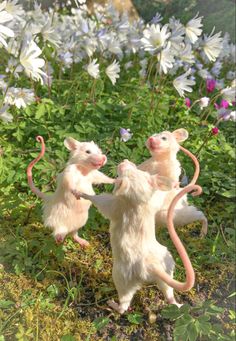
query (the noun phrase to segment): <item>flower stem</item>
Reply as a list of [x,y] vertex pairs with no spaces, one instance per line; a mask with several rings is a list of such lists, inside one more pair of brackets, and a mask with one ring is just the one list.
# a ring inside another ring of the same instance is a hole
[[[209,140],[209,139],[212,135],[212,131],[210,130],[203,141],[203,142],[197,151],[195,155],[197,156],[195,157],[199,157],[200,153],[204,146],[207,146],[207,144]],[[218,118],[215,122],[214,126],[217,127],[222,119],[221,117],[219,120]]]

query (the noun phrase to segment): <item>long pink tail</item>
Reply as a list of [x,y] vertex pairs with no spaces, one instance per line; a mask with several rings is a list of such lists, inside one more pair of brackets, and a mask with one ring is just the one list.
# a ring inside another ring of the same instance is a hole
[[195,170],[194,175],[191,181],[188,185],[188,186],[190,185],[194,185],[196,182],[199,176],[200,171],[200,167],[199,163],[197,159],[191,152],[184,148],[185,147],[180,146],[180,149],[187,155],[191,158],[195,166]]
[[187,291],[191,289],[194,285],[195,279],[195,274],[190,260],[185,248],[182,243],[175,230],[173,221],[174,217],[174,210],[177,203],[184,195],[193,191],[192,195],[195,196],[202,194],[202,188],[195,184],[198,178],[200,172],[200,168],[199,163],[196,157],[190,152],[186,149],[181,146],[180,145],[180,149],[192,159],[195,165],[195,170],[194,175],[190,183],[179,192],[173,199],[169,207],[167,214],[167,227],[171,238],[174,244],[183,263],[186,273],[186,282],[180,282],[174,279],[166,273],[156,271],[157,275],[170,286],[175,289],[179,291]]
[[32,169],[35,164],[44,156],[45,152],[45,145],[44,140],[42,136],[38,136],[37,135],[36,140],[41,143],[41,150],[38,156],[28,165],[27,170],[27,175],[28,183],[33,193],[35,193],[39,198],[44,199],[45,199],[45,194],[43,193],[34,185],[32,177]]

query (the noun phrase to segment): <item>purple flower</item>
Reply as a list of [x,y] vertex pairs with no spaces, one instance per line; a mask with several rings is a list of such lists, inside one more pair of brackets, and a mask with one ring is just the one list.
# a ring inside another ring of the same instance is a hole
[[223,120],[225,121],[229,120],[231,111],[224,108],[220,108],[217,113],[218,114],[218,118]]
[[120,131],[121,141],[126,142],[131,139],[133,134],[130,132],[130,129],[120,128]]
[[216,80],[214,79],[209,79],[209,78],[206,80],[206,84],[207,92],[209,92],[209,93],[214,91],[216,84]]
[[185,98],[185,104],[189,109],[191,106],[191,100],[189,98]]

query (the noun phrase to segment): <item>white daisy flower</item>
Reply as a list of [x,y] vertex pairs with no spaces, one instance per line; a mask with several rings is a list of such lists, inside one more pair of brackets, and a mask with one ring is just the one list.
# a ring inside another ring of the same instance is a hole
[[199,28],[203,26],[201,22],[202,18],[202,17],[197,18],[198,14],[197,12],[197,15],[186,24],[185,29],[186,34],[189,39],[193,44],[197,41],[199,36],[201,35],[202,31],[203,30]]
[[221,90],[221,92],[223,99],[227,100],[230,103],[234,102],[236,99],[236,82],[235,78],[232,82],[230,87],[227,87]]
[[121,51],[120,43],[118,39],[115,39],[115,37],[111,37],[111,39],[109,41],[108,45],[108,49],[111,53],[118,54],[122,54],[122,49]]
[[170,43],[171,41],[171,45],[176,51],[180,51],[183,41],[185,32],[185,28],[184,27],[180,22],[178,19],[177,21],[174,17],[169,19],[169,25],[171,29],[171,35],[169,39]]
[[188,71],[181,75],[175,79],[174,78],[173,84],[175,88],[181,97],[184,97],[184,91],[191,92],[192,92],[192,88],[189,86],[193,86],[196,82],[193,80],[187,78],[187,77],[190,73],[190,70],[188,70]]
[[235,78],[236,76],[236,71],[231,71],[231,70],[227,72],[226,77],[228,80],[231,80]]
[[221,36],[220,38],[221,32],[216,33],[218,34],[213,35],[215,28],[216,27],[214,27],[210,35],[207,38],[207,35],[204,35],[203,44],[203,50],[210,62],[211,61],[215,61],[216,59],[220,54],[222,47],[222,43],[223,39]]
[[203,108],[208,106],[210,99],[211,98],[206,97],[202,97],[199,101],[200,108],[202,111]]
[[32,37],[26,36],[23,42],[21,51],[20,56],[20,62],[23,67],[24,67],[26,74],[34,80],[38,80],[43,84],[42,74],[43,75],[45,76],[45,73],[40,69],[44,66],[45,62],[43,58],[37,58],[41,55],[42,51],[33,40]]
[[98,46],[97,39],[96,39],[93,37],[86,37],[83,43],[84,48],[86,52],[89,57],[93,57],[92,56],[96,50],[97,46]]
[[143,32],[144,37],[140,39],[143,44],[145,52],[146,51],[150,51],[152,52],[157,50],[163,47],[165,44],[170,35],[170,32],[167,32],[168,28],[168,25],[165,25],[161,28],[160,24],[154,25],[153,23],[150,27],[146,28]]
[[61,44],[60,37],[58,33],[56,33],[55,28],[52,24],[52,19],[49,19],[49,17],[46,23],[40,30],[40,32],[42,36],[44,41],[47,41],[51,43],[57,47]]
[[8,0],[6,3],[5,10],[10,14],[16,19],[22,21],[23,19],[24,11],[21,5],[16,3],[18,3],[18,0]]
[[232,111],[230,114],[230,120],[236,122],[236,111]]
[[150,22],[152,23],[150,24],[157,24],[163,20],[163,18],[159,12],[157,12],[155,16],[154,16]]
[[13,118],[13,116],[9,113],[7,111],[9,107],[10,106],[7,105],[3,106],[0,110],[0,118],[3,122],[8,123],[8,122],[12,122]]
[[25,107],[35,101],[34,92],[30,89],[22,88],[18,88],[10,87],[7,92],[5,97],[4,102],[5,103],[12,105],[15,105],[18,109],[23,108],[27,108]]
[[99,64],[97,64],[97,59],[93,59],[87,66],[86,68],[88,73],[89,73],[89,75],[96,79],[99,78]]
[[210,72],[206,69],[203,69],[203,68],[199,70],[198,73],[201,78],[206,79],[211,78],[211,76]]
[[193,64],[195,60],[195,57],[194,57],[192,49],[191,44],[186,44],[180,51],[179,56],[182,61],[187,63],[189,64]]
[[115,82],[116,84],[116,79],[119,78],[120,66],[118,61],[117,63],[116,59],[114,62],[107,67],[105,73],[106,71],[106,74],[109,78],[114,86]]
[[3,45],[6,49],[7,47],[7,43],[5,39],[5,38],[12,37],[10,38],[14,37],[14,32],[8,27],[1,25],[12,20],[13,18],[14,17],[5,10],[6,5],[6,1],[5,1],[1,4],[0,5],[0,47]]
[[0,90],[1,88],[4,92],[7,86],[7,83],[4,81],[5,75],[0,75]]
[[164,74],[167,74],[169,68],[170,70],[173,66],[174,60],[174,58],[170,50],[170,43],[168,43],[166,48],[164,49],[159,53],[158,53],[157,57],[159,64],[159,70],[160,74],[163,70]]
[[23,71],[23,67],[20,65],[19,65],[18,61],[14,58],[10,57],[8,61],[8,62],[7,66],[5,70],[8,74],[9,71],[9,73],[13,73],[16,78],[19,78],[20,77],[19,73]]
[[68,52],[62,53],[60,54],[59,57],[61,59],[65,66],[70,67],[70,66],[73,62],[73,54],[71,52],[67,51]]

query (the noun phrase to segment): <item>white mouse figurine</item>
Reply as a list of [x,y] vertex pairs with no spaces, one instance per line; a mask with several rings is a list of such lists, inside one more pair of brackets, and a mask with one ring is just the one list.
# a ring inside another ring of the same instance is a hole
[[[153,156],[138,166],[138,169],[148,172],[150,174],[158,174],[169,178],[174,181],[175,184],[174,189],[167,193],[162,193],[162,206],[157,209],[156,220],[157,226],[166,225],[168,208],[173,198],[179,193],[180,189],[178,189],[179,179],[181,172],[181,165],[177,158],[177,154],[180,149],[191,158],[194,163],[195,167],[194,175],[189,185],[194,185],[198,178],[200,170],[199,164],[197,159],[191,152],[179,145],[179,142],[183,142],[188,138],[188,134],[187,130],[181,128],[172,132],[164,131],[158,134],[155,134],[148,138],[146,145],[152,155]],[[208,224],[207,219],[204,214],[195,207],[188,205],[187,196],[185,196],[177,203],[174,214],[174,222],[176,226],[180,226],[192,223],[198,220],[202,222],[201,237],[205,236],[207,234]],[[159,199],[161,194],[156,194]],[[158,204],[161,200],[157,200]]]
[[107,159],[96,144],[93,142],[80,142],[70,137],[65,139],[64,144],[71,153],[69,160],[63,172],[58,175],[57,182],[57,188],[53,194],[42,193],[34,184],[32,178],[32,168],[43,156],[45,152],[45,147],[43,137],[37,136],[37,141],[41,143],[41,151],[38,157],[30,163],[27,169],[27,175],[29,186],[34,193],[43,200],[43,221],[45,226],[52,228],[55,239],[57,243],[61,243],[69,233],[75,242],[78,242],[82,247],[90,245],[87,241],[78,236],[77,231],[86,224],[88,217],[88,212],[91,202],[86,200],[77,201],[73,193],[79,190],[89,194],[94,194],[92,184],[109,183],[116,181],[97,170],[106,163]]
[[155,209],[152,204],[152,196],[162,190],[170,190],[172,187],[172,182],[167,178],[155,175],[151,175],[146,172],[141,171],[132,163],[125,159],[118,167],[118,176],[113,194],[89,195],[81,193],[77,193],[77,198],[81,197],[85,199],[91,200],[101,213],[110,220],[110,237],[112,250],[113,264],[112,276],[119,296],[119,305],[113,301],[107,302],[111,307],[121,314],[127,310],[135,293],[144,283],[156,283],[158,287],[163,293],[168,302],[180,306],[176,301],[174,297],[173,288],[180,291],[186,291],[191,289],[194,285],[195,277],[191,263],[185,250],[175,231],[172,221],[173,217],[173,208],[176,203],[186,192],[196,190],[200,193],[202,189],[198,186],[191,186],[182,190],[171,207],[168,217],[168,226],[171,237],[184,264],[186,272],[186,282],[182,283],[173,279],[173,275],[175,264],[172,256],[165,246],[161,245],[156,239],[155,232]]
[[165,131],[151,136],[147,139],[146,144],[147,147],[152,156],[147,160],[138,166],[138,169],[145,171],[151,174],[158,174],[162,176],[165,176],[178,183],[181,172],[181,167],[180,163],[177,158],[177,154],[180,148],[179,143],[184,141],[188,138],[188,134],[187,130],[181,128],[174,131],[173,132]]

